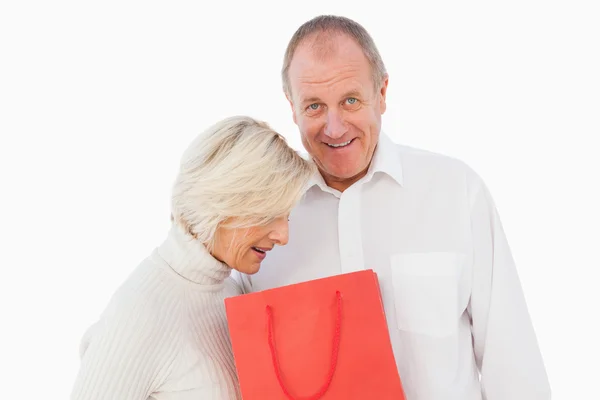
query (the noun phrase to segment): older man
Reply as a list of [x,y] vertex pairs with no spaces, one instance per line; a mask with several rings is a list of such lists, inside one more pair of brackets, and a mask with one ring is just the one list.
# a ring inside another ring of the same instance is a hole
[[490,193],[478,175],[462,162],[440,155],[394,144],[381,130],[381,116],[385,112],[388,78],[383,61],[370,35],[360,24],[343,17],[321,16],[307,22],[296,31],[288,45],[282,70],[283,86],[304,146],[320,170],[291,217],[289,246],[274,250],[265,260],[259,274],[241,277],[247,291],[255,291],[365,269],[374,269],[378,275],[396,362],[408,400],[550,400],[550,390],[546,373],[512,256]]

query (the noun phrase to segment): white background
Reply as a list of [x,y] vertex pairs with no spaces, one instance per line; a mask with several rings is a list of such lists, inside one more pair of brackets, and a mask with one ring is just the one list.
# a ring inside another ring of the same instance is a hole
[[169,194],[181,153],[197,133],[220,118],[244,113],[267,121],[300,149],[299,137],[280,86],[279,72],[286,43],[300,23],[321,13],[342,14],[360,21],[373,35],[390,73],[388,107],[383,129],[396,141],[463,159],[483,177],[492,191],[514,254],[547,367],[555,399],[598,398],[600,297],[598,281],[600,233],[597,144],[600,134],[600,16],[595,1],[507,1],[397,2],[372,0],[361,2],[210,2],[54,1],[10,1],[0,5],[0,222],[1,392],[4,399],[67,399],[79,364],[78,345],[84,330],[97,318],[115,289],[165,235],[169,224]]

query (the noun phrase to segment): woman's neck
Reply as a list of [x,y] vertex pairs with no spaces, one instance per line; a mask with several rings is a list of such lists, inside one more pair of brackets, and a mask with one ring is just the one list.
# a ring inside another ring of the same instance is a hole
[[231,273],[231,268],[211,255],[203,244],[180,228],[177,224],[173,224],[166,239],[158,248],[158,253],[173,270],[183,277],[192,282],[202,285],[216,285],[222,283]]

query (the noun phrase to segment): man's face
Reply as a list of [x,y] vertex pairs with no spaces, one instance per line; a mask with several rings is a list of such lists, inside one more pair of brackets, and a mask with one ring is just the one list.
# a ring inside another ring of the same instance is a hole
[[289,100],[293,110],[294,122],[298,125],[304,147],[315,161],[328,185],[341,191],[347,188],[366,174],[378,141],[381,124],[381,116],[386,109],[385,97],[388,79],[375,85],[372,79],[372,69],[360,46],[350,38],[344,35],[336,35],[329,38],[329,44],[316,50],[313,44],[313,39],[309,38],[299,45],[293,57],[289,70],[291,93]]

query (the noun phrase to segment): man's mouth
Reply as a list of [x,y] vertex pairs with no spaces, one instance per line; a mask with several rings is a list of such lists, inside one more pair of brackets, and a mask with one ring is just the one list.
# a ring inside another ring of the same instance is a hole
[[330,147],[333,148],[342,148],[347,146],[355,139],[352,139],[350,140],[342,143],[336,144],[325,143]]

